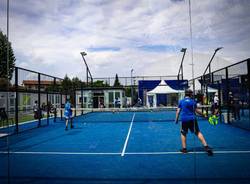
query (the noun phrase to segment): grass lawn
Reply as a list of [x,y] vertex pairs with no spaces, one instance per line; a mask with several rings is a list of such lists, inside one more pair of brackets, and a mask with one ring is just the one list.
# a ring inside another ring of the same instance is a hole
[[[26,115],[22,115],[22,116],[18,118],[19,123],[22,123],[28,121],[34,120],[34,115],[32,114],[28,114]],[[15,124],[15,118],[9,118],[9,125],[11,125]],[[7,121],[2,122],[1,120],[0,127],[5,126],[7,126]]]

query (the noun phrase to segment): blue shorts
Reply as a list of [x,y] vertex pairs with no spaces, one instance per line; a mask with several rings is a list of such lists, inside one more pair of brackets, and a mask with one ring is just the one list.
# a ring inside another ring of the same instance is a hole
[[65,116],[65,119],[71,119],[73,117],[69,115],[70,116]]

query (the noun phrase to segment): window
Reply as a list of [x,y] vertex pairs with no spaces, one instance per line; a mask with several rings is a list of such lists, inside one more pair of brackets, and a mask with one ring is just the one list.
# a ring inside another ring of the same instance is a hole
[[78,99],[78,103],[81,104],[82,103],[82,99],[81,95]]
[[115,98],[120,98],[120,92],[115,92]]
[[109,102],[108,100],[109,107],[113,107],[114,103],[113,105],[114,99],[114,95],[113,91],[111,92],[108,93],[108,98]]
[[59,104],[60,102],[60,95],[56,95],[56,104]]
[[113,92],[109,92],[109,103],[113,103],[114,99],[114,97]]
[[11,98],[10,101],[10,106],[14,106],[15,104],[15,99]]

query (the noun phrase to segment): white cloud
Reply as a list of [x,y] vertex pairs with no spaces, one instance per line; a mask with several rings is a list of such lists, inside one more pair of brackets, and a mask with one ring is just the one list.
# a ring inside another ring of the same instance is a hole
[[[11,0],[10,5],[10,37],[17,59],[17,65],[64,78],[65,73],[72,77],[76,75],[83,79],[86,73],[80,53],[82,51],[88,52],[86,59],[94,77],[113,77],[117,72],[119,76],[130,76],[130,71],[133,67],[136,75],[177,75],[181,58],[180,47],[187,47],[190,54],[190,43],[188,1],[175,2],[162,0],[145,0],[107,1],[94,0],[76,1],[51,1]],[[214,2],[209,0],[203,1],[192,0],[192,22],[194,54],[194,62],[200,67],[195,68],[195,74],[201,74],[201,69],[205,68],[215,48],[223,45],[224,49],[217,54],[221,58],[221,62],[215,62],[215,68],[222,67],[226,65],[249,57],[250,33],[249,15],[250,1],[244,1],[230,1],[222,0]],[[168,52],[150,52],[137,48],[146,45],[167,45],[173,47]],[[117,51],[105,50],[97,53],[87,48],[104,47],[121,48]],[[2,11],[0,21],[1,30],[6,31],[6,12]],[[185,73],[190,77],[190,65],[187,64]]]

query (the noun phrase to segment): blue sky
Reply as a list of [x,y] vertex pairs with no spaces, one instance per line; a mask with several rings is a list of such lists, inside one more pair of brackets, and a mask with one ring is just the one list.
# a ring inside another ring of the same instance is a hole
[[[16,57],[18,66],[61,77],[67,73],[70,77],[77,76],[85,80],[85,70],[80,53],[82,51],[87,52],[86,60],[94,77],[113,77],[117,72],[119,76],[130,76],[130,71],[133,67],[135,75],[177,75],[182,55],[180,51],[182,47],[188,48],[184,66],[184,77],[191,78],[191,50],[188,0],[136,0],[48,0],[10,0],[10,38]],[[244,0],[191,0],[192,29],[195,76],[200,75],[208,63],[210,58],[217,47],[225,47],[217,54],[212,67],[216,69],[244,59],[249,58],[250,44],[250,1]],[[6,0],[0,0],[0,29],[6,34]]]

